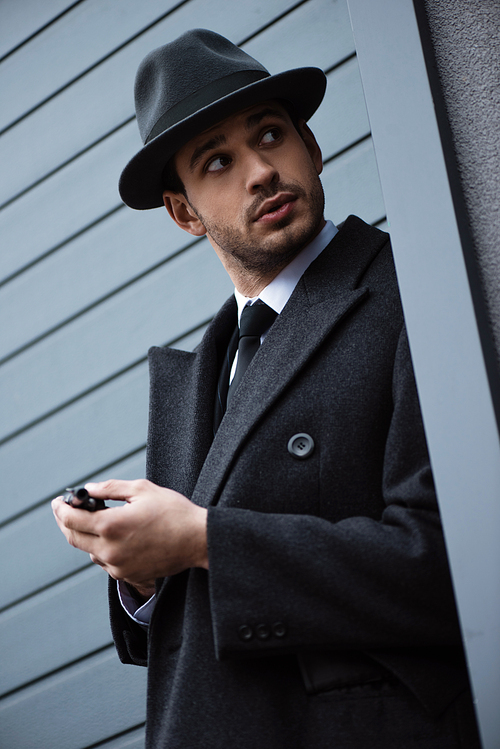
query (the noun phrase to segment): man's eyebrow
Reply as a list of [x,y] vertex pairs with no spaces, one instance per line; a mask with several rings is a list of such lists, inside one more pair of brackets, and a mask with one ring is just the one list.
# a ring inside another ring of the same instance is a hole
[[285,113],[277,109],[271,107],[267,107],[248,116],[245,123],[245,126],[248,131],[260,123],[264,118],[268,116],[278,118],[286,122],[287,120]]
[[220,134],[204,142],[194,150],[190,160],[189,168],[192,173],[196,168],[204,154],[225,144],[226,142],[226,135]]
[[[221,133],[204,142],[194,150],[189,163],[190,172],[194,172],[200,161],[206,153],[219,147],[226,144],[226,136]],[[245,122],[245,129],[248,131],[259,124],[264,118],[269,116],[280,119],[285,122],[287,121],[286,115],[278,109],[267,107],[248,116]]]

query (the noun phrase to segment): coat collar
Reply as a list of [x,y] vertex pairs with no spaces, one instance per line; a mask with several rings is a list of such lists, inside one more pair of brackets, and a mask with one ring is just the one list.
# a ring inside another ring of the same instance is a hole
[[213,439],[213,407],[219,367],[232,332],[236,326],[236,303],[232,296],[224,305],[212,321],[195,352],[190,352],[164,347],[153,347],[149,352],[150,390],[150,406],[147,455],[147,477],[155,483],[172,488],[190,497]]
[[[373,259],[388,240],[388,235],[369,226],[356,217],[351,216],[321,255],[312,263],[300,281],[282,312],[276,320],[250,365],[242,385],[235,394],[218,430],[200,473],[192,498],[196,503],[206,505],[216,503],[226,475],[244,440],[273,403],[298,374],[334,327],[352,310],[368,296],[368,288],[360,285],[363,275]],[[212,414],[213,394],[212,390],[206,405]],[[227,316],[228,308],[227,302],[221,313]],[[204,358],[201,348],[199,354]]]

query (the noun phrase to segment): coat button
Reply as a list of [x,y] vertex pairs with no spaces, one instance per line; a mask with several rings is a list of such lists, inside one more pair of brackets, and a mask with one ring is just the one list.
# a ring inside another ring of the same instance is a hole
[[241,640],[245,642],[250,641],[253,637],[254,633],[252,627],[248,625],[241,625],[238,630],[238,635]]
[[290,454],[294,457],[300,459],[304,459],[308,457],[313,453],[315,445],[312,437],[305,433],[298,433],[290,438],[287,448]]
[[278,638],[282,638],[286,636],[287,632],[287,628],[286,625],[282,622],[275,622],[272,626],[272,631],[274,635]]
[[258,639],[263,640],[267,640],[271,635],[271,628],[266,624],[260,624],[256,626],[256,634]]

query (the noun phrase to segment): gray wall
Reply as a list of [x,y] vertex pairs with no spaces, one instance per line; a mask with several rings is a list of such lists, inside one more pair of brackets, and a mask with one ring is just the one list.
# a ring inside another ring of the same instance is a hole
[[438,71],[452,135],[455,154],[482,284],[498,358],[500,363],[500,252],[499,247],[500,223],[500,5],[497,0],[426,0],[425,4]]
[[196,241],[173,226],[165,211],[133,212],[121,205],[116,186],[120,170],[141,145],[133,114],[132,86],[136,68],[145,53],[194,26],[210,27],[241,45],[275,72],[304,65],[318,65],[328,73],[329,85],[325,103],[310,123],[324,149],[327,216],[338,222],[353,212],[370,222],[385,225],[383,204],[345,0],[255,0],[235,5],[234,0],[119,0],[46,0],[0,1],[0,238],[0,390],[1,396],[0,447],[0,641],[3,649],[0,682],[0,745],[22,749],[70,749],[89,746],[140,747],[143,741],[145,670],[119,665],[113,649],[107,619],[105,575],[84,554],[69,547],[53,522],[49,501],[66,486],[107,477],[133,478],[143,476],[148,384],[145,359],[148,346],[169,344],[188,349],[197,343],[206,324],[233,289],[205,240]]

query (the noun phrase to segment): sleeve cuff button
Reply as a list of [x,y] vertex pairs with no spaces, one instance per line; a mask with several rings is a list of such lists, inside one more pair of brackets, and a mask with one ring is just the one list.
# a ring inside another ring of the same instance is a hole
[[287,633],[287,629],[286,625],[282,622],[277,622],[272,625],[272,631],[275,637],[280,638],[281,638],[285,637]]
[[244,642],[248,642],[253,638],[254,634],[252,627],[248,625],[241,625],[238,630],[238,635],[240,639]]
[[266,624],[259,624],[256,628],[256,634],[258,639],[261,640],[268,640],[271,635],[271,628]]

